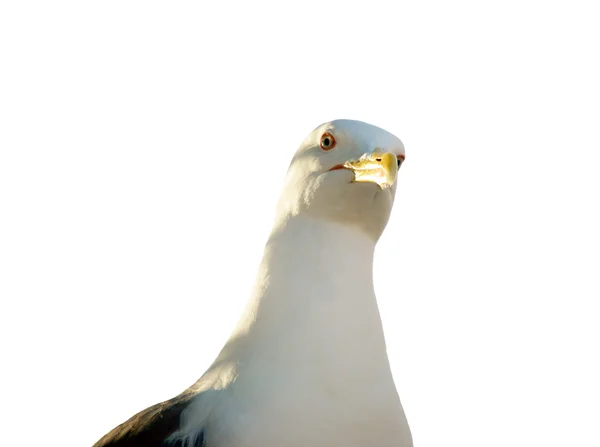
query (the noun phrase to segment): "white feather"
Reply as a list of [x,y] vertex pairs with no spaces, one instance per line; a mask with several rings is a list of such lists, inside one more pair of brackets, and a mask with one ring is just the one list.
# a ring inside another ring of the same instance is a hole
[[198,396],[185,415],[185,422],[176,437],[194,437],[199,427],[206,427],[206,444],[214,447],[303,446],[412,446],[411,437],[392,377],[386,353],[383,331],[372,282],[373,257],[375,244],[365,233],[351,227],[297,215],[275,232],[267,245],[252,298],[243,317],[223,351],[198,385],[198,390],[217,390]]
[[[268,241],[250,301],[240,322],[214,363],[194,387],[196,396],[183,414],[180,429],[170,439],[184,439],[190,446],[203,430],[206,445],[213,447],[253,447],[412,446],[411,434],[391,375],[382,326],[374,291],[372,273],[375,244],[387,222],[396,186],[379,193],[376,185],[351,184],[350,172],[328,172],[331,166],[379,146],[402,156],[405,148],[396,137],[376,127],[353,121],[336,121],[317,128],[300,147],[290,167],[279,206],[274,229]],[[318,141],[323,129],[334,133],[339,142],[337,152],[319,150]]]

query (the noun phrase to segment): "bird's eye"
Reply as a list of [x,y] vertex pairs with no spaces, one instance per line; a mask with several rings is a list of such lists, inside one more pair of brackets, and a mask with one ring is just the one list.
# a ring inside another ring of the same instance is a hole
[[322,149],[326,151],[330,150],[334,148],[336,144],[336,140],[335,139],[330,133],[326,132],[321,136],[320,146],[321,148]]
[[401,164],[404,162],[405,158],[405,156],[403,155],[399,155],[398,154],[397,159],[398,168],[400,168]]

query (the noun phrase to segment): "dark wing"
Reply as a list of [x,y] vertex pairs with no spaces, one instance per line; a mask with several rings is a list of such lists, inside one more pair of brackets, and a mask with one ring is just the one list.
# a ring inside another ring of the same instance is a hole
[[[191,401],[193,394],[189,393],[184,393],[176,397],[150,407],[138,413],[125,422],[113,429],[99,440],[93,447],[181,447],[181,441],[167,443],[166,439],[179,428],[181,414]],[[204,447],[204,437],[202,433],[197,439],[194,447]]]

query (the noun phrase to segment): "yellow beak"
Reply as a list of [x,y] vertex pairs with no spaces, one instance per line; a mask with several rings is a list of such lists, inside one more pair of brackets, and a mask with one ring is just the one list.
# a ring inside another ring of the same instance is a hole
[[396,180],[398,171],[398,159],[395,154],[388,152],[375,152],[362,155],[359,159],[345,162],[342,167],[353,171],[355,176],[354,182],[372,182],[378,184],[381,189],[387,188],[393,185]]

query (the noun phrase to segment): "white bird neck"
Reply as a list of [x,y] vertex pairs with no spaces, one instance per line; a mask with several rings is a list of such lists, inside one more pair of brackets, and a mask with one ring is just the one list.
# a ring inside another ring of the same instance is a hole
[[366,365],[380,369],[380,374],[389,374],[389,370],[382,327],[373,287],[373,259],[375,242],[362,231],[344,225],[297,215],[275,228],[267,244],[251,299],[245,313],[228,344],[222,353],[235,355],[239,364],[263,362],[272,362],[286,368],[303,367],[312,364],[322,372],[327,364],[337,368],[350,368],[359,373]]
[[[412,445],[410,433],[389,367],[382,327],[373,288],[372,271],[375,242],[358,230],[336,224],[295,216],[274,230],[267,244],[251,300],[238,326],[214,363],[195,387],[198,397],[186,416],[184,426],[177,436],[193,438],[212,412],[224,416],[214,420],[208,430],[208,444],[219,446],[323,446],[342,445],[350,447],[369,445],[407,447]],[[221,434],[214,441],[209,437],[211,432]]]

